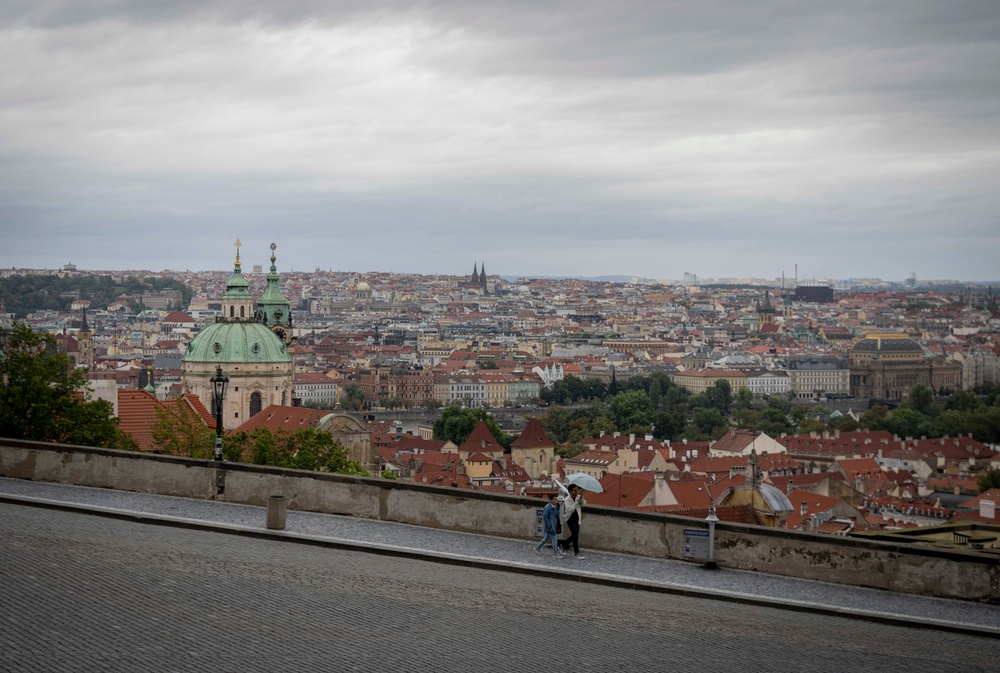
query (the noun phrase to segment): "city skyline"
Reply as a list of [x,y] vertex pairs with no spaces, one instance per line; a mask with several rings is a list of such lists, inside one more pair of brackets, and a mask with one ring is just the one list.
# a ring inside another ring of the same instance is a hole
[[679,279],[687,272],[710,278],[792,278],[849,278],[995,280],[1000,236],[998,115],[1000,8],[992,1],[966,0],[944,6],[924,1],[819,6],[800,2],[661,3],[653,7],[578,3],[380,3],[377,12],[358,2],[323,8],[310,2],[176,5],[137,1],[123,4],[51,2],[16,4],[0,14],[0,50],[15,67],[0,74],[0,267],[177,270],[226,268],[241,237],[246,264],[266,264],[273,239],[281,270],[331,269],[460,275],[485,262],[490,275]]
[[[903,278],[885,278],[877,276],[835,276],[823,277],[803,276],[795,277],[794,272],[769,276],[704,276],[695,272],[680,272],[679,276],[654,278],[623,274],[586,275],[582,274],[509,274],[487,270],[489,277],[511,282],[521,279],[550,280],[573,280],[619,282],[667,283],[676,285],[723,284],[754,284],[789,287],[814,285],[883,283],[919,287],[928,285],[957,284],[985,287],[1000,283],[1000,279],[972,280],[961,278],[939,278],[923,277],[912,272]],[[44,273],[50,273],[70,271],[88,274],[175,274],[230,273],[232,266],[205,268],[85,268],[71,261],[63,264],[50,264],[39,267],[0,267],[0,271],[7,269]],[[445,270],[426,272],[398,271],[383,269],[353,269],[333,267],[283,268],[279,260],[277,264],[279,273],[290,274],[328,273],[353,275],[360,279],[379,274],[455,278],[470,277],[469,270]],[[262,276],[267,275],[270,261],[262,256],[248,253],[241,245],[240,258],[242,273],[248,276]],[[474,263],[476,270],[482,267],[477,259]],[[235,252],[232,256],[235,263]]]

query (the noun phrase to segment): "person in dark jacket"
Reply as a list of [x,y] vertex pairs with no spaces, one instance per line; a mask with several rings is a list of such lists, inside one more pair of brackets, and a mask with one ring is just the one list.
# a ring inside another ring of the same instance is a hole
[[552,493],[548,497],[549,502],[546,505],[543,511],[543,525],[544,537],[534,548],[535,553],[540,554],[542,548],[547,541],[551,540],[554,557],[559,558],[564,555],[558,545],[558,531],[560,520],[560,509],[556,503],[556,494]]

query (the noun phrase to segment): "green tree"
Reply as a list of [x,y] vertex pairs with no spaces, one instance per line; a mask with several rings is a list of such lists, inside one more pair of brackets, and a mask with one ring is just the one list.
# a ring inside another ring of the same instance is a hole
[[979,407],[981,403],[978,397],[969,391],[963,390],[957,390],[949,396],[944,405],[946,410],[965,411],[970,411]]
[[204,420],[187,405],[178,402],[156,407],[157,420],[151,425],[152,441],[151,449],[155,452],[171,455],[188,456],[194,458],[206,459],[214,457],[215,428],[205,424]]
[[830,426],[842,432],[853,432],[859,430],[861,426],[860,426],[859,422],[849,415],[843,415],[831,420]]
[[735,404],[738,409],[750,409],[753,404],[753,393],[745,386],[741,386],[737,392]]
[[586,446],[578,441],[571,441],[564,445],[555,446],[555,454],[564,458],[571,458],[578,455],[586,450]]
[[406,405],[405,401],[401,398],[397,396],[393,396],[384,400],[382,404],[388,409],[397,409],[404,408]]
[[661,409],[655,412],[652,418],[653,433],[656,438],[661,440],[665,439],[678,440],[682,438],[687,421],[686,414],[682,406],[678,406],[667,409]]
[[905,402],[905,406],[925,416],[932,417],[936,415],[937,411],[934,401],[934,394],[932,389],[928,386],[924,384],[916,384],[909,392]]
[[781,410],[787,414],[792,411],[792,403],[786,395],[777,394],[773,394],[767,397],[767,406],[771,408],[776,408]]
[[343,407],[350,410],[357,410],[362,407],[366,399],[363,390],[359,384],[353,382],[345,384],[342,388],[340,400]]
[[620,393],[610,400],[608,407],[618,431],[626,432],[637,426],[648,428],[651,422],[653,407],[647,394],[639,389]]
[[110,404],[100,400],[89,400],[79,391],[88,389],[82,370],[72,369],[69,357],[58,350],[54,336],[37,334],[23,323],[15,323],[11,329],[0,329],[0,436],[15,439],[72,443],[111,448],[122,446],[123,440]]
[[282,429],[275,433],[263,426],[250,434],[244,432],[234,433],[225,439],[224,448],[228,445],[241,456],[246,455],[251,463],[266,466],[367,476],[367,471],[355,461],[350,460],[348,452],[328,432],[314,428],[299,427],[292,434]]
[[918,437],[933,433],[931,420],[926,416],[913,409],[906,407],[901,407],[888,413],[885,418],[884,423],[885,429],[900,437]]
[[992,467],[980,474],[978,484],[980,493],[984,492],[991,489],[1000,489],[1000,468]]
[[765,433],[772,437],[776,437],[783,433],[794,433],[796,429],[795,425],[790,421],[786,414],[779,409],[773,408],[769,408],[761,411],[757,420],[754,429]]
[[458,405],[448,405],[433,424],[433,435],[436,440],[448,440],[460,446],[469,436],[479,421],[483,420],[490,431],[501,445],[508,447],[514,438],[501,430],[492,416],[482,409],[475,409],[465,408]]
[[651,383],[650,383],[648,396],[651,404],[654,410],[659,408],[662,394],[660,382],[658,379],[653,379]]
[[732,387],[729,381],[725,379],[720,379],[707,389],[705,393],[709,400],[710,405],[719,410],[721,414],[728,415],[732,405]]
[[876,405],[863,413],[859,421],[862,428],[868,430],[882,430],[886,429],[885,424],[885,420],[889,412],[888,407],[881,405]]
[[691,425],[696,434],[690,438],[698,440],[709,439],[715,439],[728,429],[728,422],[718,409],[714,408],[700,408],[695,409],[691,417]]
[[570,431],[571,413],[568,409],[560,406],[554,406],[549,408],[543,416],[538,419],[546,433],[552,441],[561,443],[566,441]]

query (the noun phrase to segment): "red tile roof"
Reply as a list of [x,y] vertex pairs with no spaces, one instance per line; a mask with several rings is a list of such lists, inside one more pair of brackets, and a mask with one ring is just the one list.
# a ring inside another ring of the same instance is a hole
[[153,425],[161,419],[157,409],[168,411],[179,405],[191,411],[208,427],[215,429],[215,422],[208,410],[197,396],[187,392],[175,401],[159,401],[151,394],[142,390],[124,389],[118,391],[118,409],[119,427],[135,441],[140,450],[149,451],[153,450]]
[[518,437],[511,443],[511,448],[522,448],[526,449],[539,448],[553,448],[554,444],[548,437],[537,418],[531,418],[527,425]]
[[464,443],[459,447],[459,451],[463,453],[467,452],[488,451],[503,451],[503,447],[492,434],[483,420],[479,420],[472,432]]
[[[793,511],[788,516],[786,520],[786,527],[790,529],[800,528],[811,516],[830,510],[842,501],[837,498],[829,497],[798,489],[786,494],[793,507]],[[805,502],[805,513],[802,512],[802,502]]]
[[646,499],[654,487],[655,481],[651,473],[628,473],[626,474],[608,474],[601,478],[600,482],[605,491],[601,493],[588,492],[585,496],[589,504],[612,507],[633,508]]
[[679,505],[689,508],[707,507],[712,504],[712,497],[709,490],[708,484],[703,482],[665,482],[669,487]]
[[291,433],[295,432],[299,427],[313,428],[317,426],[323,412],[302,407],[293,407],[277,405],[269,405],[233,430],[233,432],[244,431],[250,434],[260,427],[266,427],[273,432],[284,430]]
[[980,500],[991,500],[996,504],[1000,504],[1000,489],[996,488],[992,488],[974,497],[964,501],[957,506],[964,509],[978,509],[979,507]]

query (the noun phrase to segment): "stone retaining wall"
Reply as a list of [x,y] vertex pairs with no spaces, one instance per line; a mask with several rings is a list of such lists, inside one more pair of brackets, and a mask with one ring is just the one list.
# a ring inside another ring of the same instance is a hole
[[[270,495],[285,495],[290,509],[347,515],[513,538],[534,539],[539,500],[388,480],[306,472],[211,461],[72,446],[0,439],[0,476],[264,506]],[[716,525],[716,558],[720,566],[910,593],[1000,603],[1000,559],[984,555],[743,525],[721,523]],[[586,507],[583,524],[588,548],[674,559],[683,557],[683,528],[704,527],[705,523],[681,517],[590,506]]]

